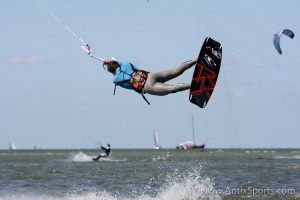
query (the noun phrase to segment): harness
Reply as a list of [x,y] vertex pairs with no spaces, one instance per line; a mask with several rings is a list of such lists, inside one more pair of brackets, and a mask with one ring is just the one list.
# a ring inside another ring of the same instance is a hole
[[144,91],[144,86],[146,82],[148,75],[149,72],[141,70],[138,70],[134,71],[131,75],[131,79],[130,77],[129,83],[133,88],[134,90],[140,94],[142,94],[144,93],[143,89]]
[[[136,70],[130,62],[130,65],[132,69],[133,73],[130,76],[132,77],[127,82],[131,85],[133,90],[140,94],[146,102],[147,102],[149,106],[150,104],[149,102],[144,95],[144,87],[147,80],[147,79],[149,72],[142,70]],[[115,83],[114,92],[114,96],[115,94],[116,89],[116,85]],[[122,69],[121,70],[122,72]]]

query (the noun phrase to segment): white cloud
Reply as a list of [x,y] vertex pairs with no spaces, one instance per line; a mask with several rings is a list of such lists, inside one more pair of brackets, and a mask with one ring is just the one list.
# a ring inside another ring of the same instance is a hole
[[9,64],[41,64],[46,62],[46,59],[41,56],[37,54],[34,54],[30,55],[16,55],[12,56],[5,60]]

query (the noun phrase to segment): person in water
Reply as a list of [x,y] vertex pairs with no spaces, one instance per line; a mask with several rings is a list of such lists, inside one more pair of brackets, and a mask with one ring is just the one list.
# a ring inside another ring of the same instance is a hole
[[159,72],[150,72],[141,70],[129,62],[128,61],[120,62],[113,60],[104,60],[103,65],[106,67],[107,71],[113,74],[113,83],[118,86],[128,89],[132,89],[141,94],[149,93],[147,94],[162,96],[190,89],[191,84],[186,83],[170,84],[164,83],[181,75],[184,71],[190,68],[196,64],[196,60],[186,61],[176,68],[164,70]]
[[97,161],[101,158],[109,157],[111,150],[111,145],[109,144],[107,144],[107,147],[102,146],[101,144],[100,148],[101,146],[101,149],[105,152],[101,154],[97,157],[92,159],[95,161]]

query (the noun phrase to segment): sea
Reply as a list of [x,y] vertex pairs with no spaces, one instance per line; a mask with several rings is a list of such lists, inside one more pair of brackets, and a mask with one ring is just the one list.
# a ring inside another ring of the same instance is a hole
[[158,150],[150,149],[113,149],[110,157],[95,161],[91,160],[101,152],[95,149],[71,150],[18,150],[14,151],[0,150],[0,200],[203,200],[209,199],[216,200],[223,199],[227,200],[234,199],[300,199],[300,149],[207,149],[203,152],[196,150],[187,150],[165,149]]

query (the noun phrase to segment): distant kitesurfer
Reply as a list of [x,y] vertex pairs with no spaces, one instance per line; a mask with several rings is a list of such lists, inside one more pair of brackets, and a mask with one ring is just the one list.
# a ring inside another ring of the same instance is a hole
[[109,144],[108,143],[106,147],[105,147],[101,145],[100,148],[105,152],[103,153],[98,156],[98,157],[92,159],[95,161],[97,161],[101,158],[109,157],[111,150],[111,145]]
[[190,68],[196,64],[196,60],[186,61],[176,68],[164,70],[159,72],[150,72],[138,69],[138,68],[129,62],[125,61],[121,62],[114,60],[104,60],[103,64],[109,72],[113,74],[113,81],[116,86],[122,87],[126,89],[130,89],[134,90],[142,95],[146,93],[153,95],[162,96],[190,89],[191,85],[190,83],[167,84],[166,82],[179,76],[186,70]]

